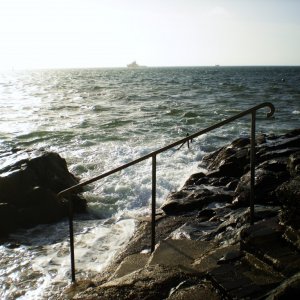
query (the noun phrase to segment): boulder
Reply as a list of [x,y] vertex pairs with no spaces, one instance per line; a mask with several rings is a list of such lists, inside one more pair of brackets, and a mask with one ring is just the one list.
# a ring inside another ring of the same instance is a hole
[[[56,153],[39,150],[29,150],[25,151],[17,151],[4,157],[2,165],[4,166],[0,171],[0,204],[0,234],[8,233],[19,227],[27,227],[42,223],[48,223],[56,221],[68,214],[68,210],[65,204],[57,197],[57,193],[80,182],[68,170],[66,161]],[[68,197],[74,202],[75,211],[80,212],[85,211],[86,205],[86,201],[81,197],[76,194],[72,194]]]
[[300,175],[291,180],[284,183],[277,188],[275,192],[276,192],[277,196],[280,200],[282,208],[280,215],[280,221],[284,224],[292,227],[298,230],[300,229]]

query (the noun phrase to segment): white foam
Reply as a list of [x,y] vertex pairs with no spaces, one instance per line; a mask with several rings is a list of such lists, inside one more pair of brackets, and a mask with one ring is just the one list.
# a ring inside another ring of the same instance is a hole
[[[61,241],[53,243],[46,242],[48,235],[52,233],[51,239],[54,239],[53,234],[54,230],[58,233],[56,238],[62,238],[62,233],[67,234],[67,223],[59,223],[58,225],[42,226],[35,227],[35,237],[31,246],[23,246],[12,250],[1,246],[1,252],[3,256],[1,260],[11,257],[10,262],[6,268],[4,262],[1,262],[2,268],[0,278],[2,290],[0,294],[1,299],[9,299],[13,298],[24,299],[54,299],[70,282],[70,264],[69,243],[65,238]],[[104,225],[103,221],[97,220],[76,221],[74,225],[78,227],[75,231],[75,262],[77,279],[95,276],[109,264],[116,253],[127,244],[135,229],[135,221],[132,219],[122,219],[108,225]],[[34,229],[20,232],[23,237],[22,242],[29,241]]]

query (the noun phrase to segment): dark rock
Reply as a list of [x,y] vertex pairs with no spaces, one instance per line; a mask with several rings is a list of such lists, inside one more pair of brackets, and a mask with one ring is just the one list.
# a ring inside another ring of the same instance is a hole
[[216,187],[217,186],[225,186],[229,183],[234,180],[234,178],[226,176],[222,177],[208,177],[207,184],[208,184],[212,185]]
[[17,215],[15,207],[10,205],[7,203],[0,203],[0,236],[4,236],[6,235],[17,227],[16,223]]
[[287,157],[292,154],[300,151],[300,147],[295,147],[297,148],[287,148],[276,150],[272,150],[272,147],[271,150],[266,151],[266,149],[260,149],[257,153],[257,160],[258,162],[262,162],[266,160],[269,160],[274,159],[280,157]]
[[267,298],[267,300],[283,300],[298,299],[300,294],[300,273],[298,273],[293,276],[287,279],[277,287],[271,292],[269,294]]
[[295,135],[287,136],[289,135],[282,136],[278,136],[277,139],[275,139],[267,143],[263,146],[267,150],[272,149],[272,151],[278,150],[280,149],[299,148],[300,146],[300,134],[297,135],[295,130]]
[[195,185],[199,185],[200,183],[199,181],[207,176],[202,172],[200,172],[198,173],[192,174],[186,182],[185,181],[185,186]]
[[285,157],[278,157],[280,158],[276,158],[269,160],[265,161],[259,164],[257,168],[259,169],[263,169],[274,172],[286,172],[287,170],[287,165],[288,159]]
[[208,220],[216,214],[215,210],[211,209],[207,209],[207,208],[202,210],[198,213],[197,218],[200,219],[202,220],[200,221],[206,221]]
[[300,229],[300,175],[291,180],[284,183],[277,188],[275,193],[280,200],[282,206],[282,210],[280,214],[280,221],[284,224],[291,226],[296,229]]
[[228,293],[231,299],[251,299],[255,298],[256,294],[260,294],[262,290],[260,286],[251,282],[251,280],[240,272],[237,272],[236,267],[230,264],[225,264],[209,272],[209,274],[213,279],[222,289]]
[[222,187],[215,187],[208,189],[204,184],[196,189],[190,190],[188,191],[186,190],[174,193],[171,193],[163,204],[161,208],[166,214],[176,214],[195,210],[199,210],[209,203],[214,202],[231,202],[233,198],[233,192],[229,191],[225,191]]
[[218,176],[212,175],[214,177],[221,177],[228,176],[232,177],[241,176],[244,172],[245,167],[249,162],[249,151],[247,146],[249,145],[249,138],[241,138],[234,141],[228,146],[226,146],[207,156],[203,158],[203,161],[207,163],[208,170],[218,170]]
[[289,226],[285,226],[285,231],[283,237],[299,251],[300,251],[300,230],[294,229],[293,227]]
[[[9,233],[16,228],[30,226],[42,223],[48,223],[56,221],[67,215],[67,209],[63,202],[57,198],[57,193],[65,189],[78,183],[78,180],[68,171],[66,161],[55,153],[39,150],[37,151],[17,151],[8,156],[4,157],[3,163],[3,167],[0,171],[0,199],[3,204],[0,206],[1,224],[1,234]],[[75,211],[80,212],[85,211],[86,205],[86,201],[75,193],[73,193],[68,198],[74,202]]]
[[[279,185],[286,181],[290,177],[287,171],[276,172],[270,171],[262,165],[255,170],[255,203],[266,204],[270,202],[278,203],[278,199],[274,196],[273,192],[277,187]],[[239,182],[235,191],[236,195],[235,204],[239,203],[238,206],[249,205],[250,191],[250,171],[248,173],[242,176]],[[265,163],[266,167],[271,164]],[[276,168],[273,165],[272,168]]]
[[239,182],[239,180],[237,179],[233,179],[233,180],[229,182],[226,184],[226,188],[229,190],[234,190],[236,189]]
[[17,224],[23,227],[29,227],[38,224],[55,222],[67,215],[68,211],[66,206],[57,198],[57,194],[52,191],[52,190],[41,187],[34,187],[31,191],[26,194],[24,201],[22,205],[18,206],[17,215]]
[[266,220],[264,220],[255,224],[251,227],[244,229],[241,233],[241,249],[253,254],[258,258],[270,265],[276,270],[277,270],[282,274],[289,277],[299,271],[300,263],[300,258],[298,253],[295,249],[291,248],[288,244],[282,237],[284,230],[278,223],[277,217]]
[[295,177],[294,176],[300,175],[300,151],[295,153],[294,153],[289,156],[288,163],[287,162],[288,169],[291,175],[291,176]]
[[226,253],[218,260],[218,264],[224,264],[230,262],[232,262],[236,260],[241,258],[243,255],[243,254],[240,250],[236,250],[234,251],[230,251]]
[[300,136],[300,128],[296,128],[298,129],[294,129],[285,134],[284,137],[290,138],[291,137]]

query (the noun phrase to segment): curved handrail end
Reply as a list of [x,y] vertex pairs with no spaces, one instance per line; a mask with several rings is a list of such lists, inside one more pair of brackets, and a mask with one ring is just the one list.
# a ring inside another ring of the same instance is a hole
[[268,118],[274,115],[275,111],[275,109],[274,105],[270,102],[266,102],[266,103],[270,110],[267,114],[267,116]]

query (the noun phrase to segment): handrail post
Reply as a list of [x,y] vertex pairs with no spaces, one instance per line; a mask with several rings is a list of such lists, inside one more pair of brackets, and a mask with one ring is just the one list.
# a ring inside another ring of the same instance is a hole
[[70,249],[71,267],[71,279],[73,284],[76,281],[75,276],[75,264],[74,245],[74,239],[73,220],[73,203],[72,199],[69,199],[69,229],[70,245]]
[[156,206],[156,155],[155,153],[152,157],[152,196],[151,215],[151,252],[153,252],[155,248],[155,224]]
[[254,223],[254,202],[255,190],[254,192],[255,186],[255,144],[256,116],[256,111],[251,112],[251,138],[250,143],[251,141],[250,156],[250,224],[253,225]]

